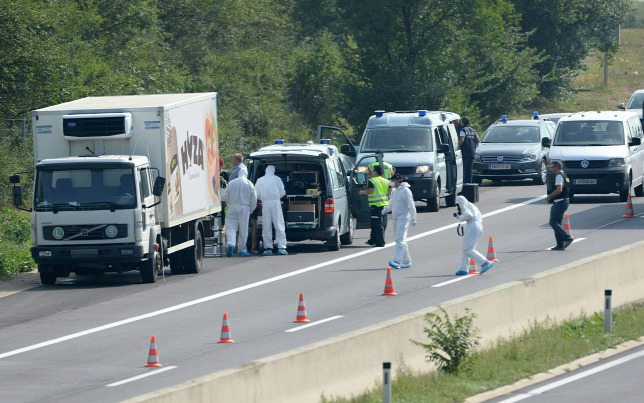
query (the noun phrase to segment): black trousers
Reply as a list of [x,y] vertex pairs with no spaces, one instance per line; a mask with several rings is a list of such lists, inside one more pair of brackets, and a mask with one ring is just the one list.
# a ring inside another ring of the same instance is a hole
[[385,244],[384,234],[386,217],[383,216],[382,213],[384,206],[370,206],[371,226],[370,238],[369,243],[382,248]]

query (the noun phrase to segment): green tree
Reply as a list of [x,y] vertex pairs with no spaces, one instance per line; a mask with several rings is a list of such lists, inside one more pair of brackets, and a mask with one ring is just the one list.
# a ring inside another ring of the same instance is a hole
[[535,66],[543,81],[539,87],[540,95],[548,100],[567,96],[573,88],[573,81],[579,70],[583,68],[583,60],[591,50],[612,51],[614,46],[615,31],[624,18],[629,9],[629,0],[514,0],[517,12],[521,13],[521,27],[523,31],[531,33],[528,42],[529,46],[542,52],[546,57]]

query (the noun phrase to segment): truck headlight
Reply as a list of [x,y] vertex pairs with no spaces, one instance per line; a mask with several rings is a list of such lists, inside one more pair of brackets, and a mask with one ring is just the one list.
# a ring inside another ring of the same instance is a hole
[[523,154],[521,157],[521,161],[536,161],[538,157],[536,153],[526,153],[528,154]]
[[625,166],[625,159],[621,158],[615,158],[617,159],[612,159],[608,161],[608,166],[610,167],[614,167]]
[[420,174],[425,174],[433,172],[433,165],[431,164],[427,165],[420,165],[416,167],[416,169],[415,173]]

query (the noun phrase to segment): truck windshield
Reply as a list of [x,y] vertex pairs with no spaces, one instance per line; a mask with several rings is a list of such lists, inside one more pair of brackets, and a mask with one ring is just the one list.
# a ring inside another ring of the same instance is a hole
[[625,144],[623,126],[621,122],[615,121],[567,121],[563,122],[559,121],[555,136],[554,145],[561,146],[606,146],[621,145]]
[[35,211],[60,210],[78,210],[127,209],[136,207],[136,192],[133,169],[120,167],[116,168],[66,169],[58,170],[52,167],[37,168],[35,181],[34,204]]
[[365,130],[360,148],[360,152],[426,152],[432,151],[431,132],[429,128],[419,127],[395,127],[369,128]]

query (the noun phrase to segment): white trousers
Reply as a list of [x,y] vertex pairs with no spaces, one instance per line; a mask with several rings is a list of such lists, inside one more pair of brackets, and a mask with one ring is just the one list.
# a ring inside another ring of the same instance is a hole
[[483,228],[481,223],[477,222],[473,222],[465,225],[464,237],[463,241],[461,266],[460,269],[467,271],[469,267],[469,258],[473,259],[479,266],[485,263],[487,260],[484,256],[475,249],[482,235]]
[[396,245],[394,251],[394,262],[406,265],[411,264],[411,259],[407,242],[407,235],[410,223],[410,219],[408,214],[402,214],[393,217],[394,225],[394,233]]
[[275,227],[275,235],[279,250],[280,249],[286,249],[287,240],[286,240],[284,219],[280,200],[271,200],[269,201],[262,201],[262,235],[264,247],[266,249],[272,249],[273,244],[272,227]]
[[[226,217],[226,232],[227,244],[234,246],[232,247],[238,246],[238,252],[246,252],[247,250],[248,227],[249,223],[250,210],[249,206],[239,205],[230,205]],[[234,240],[238,229],[239,231],[238,239]]]

